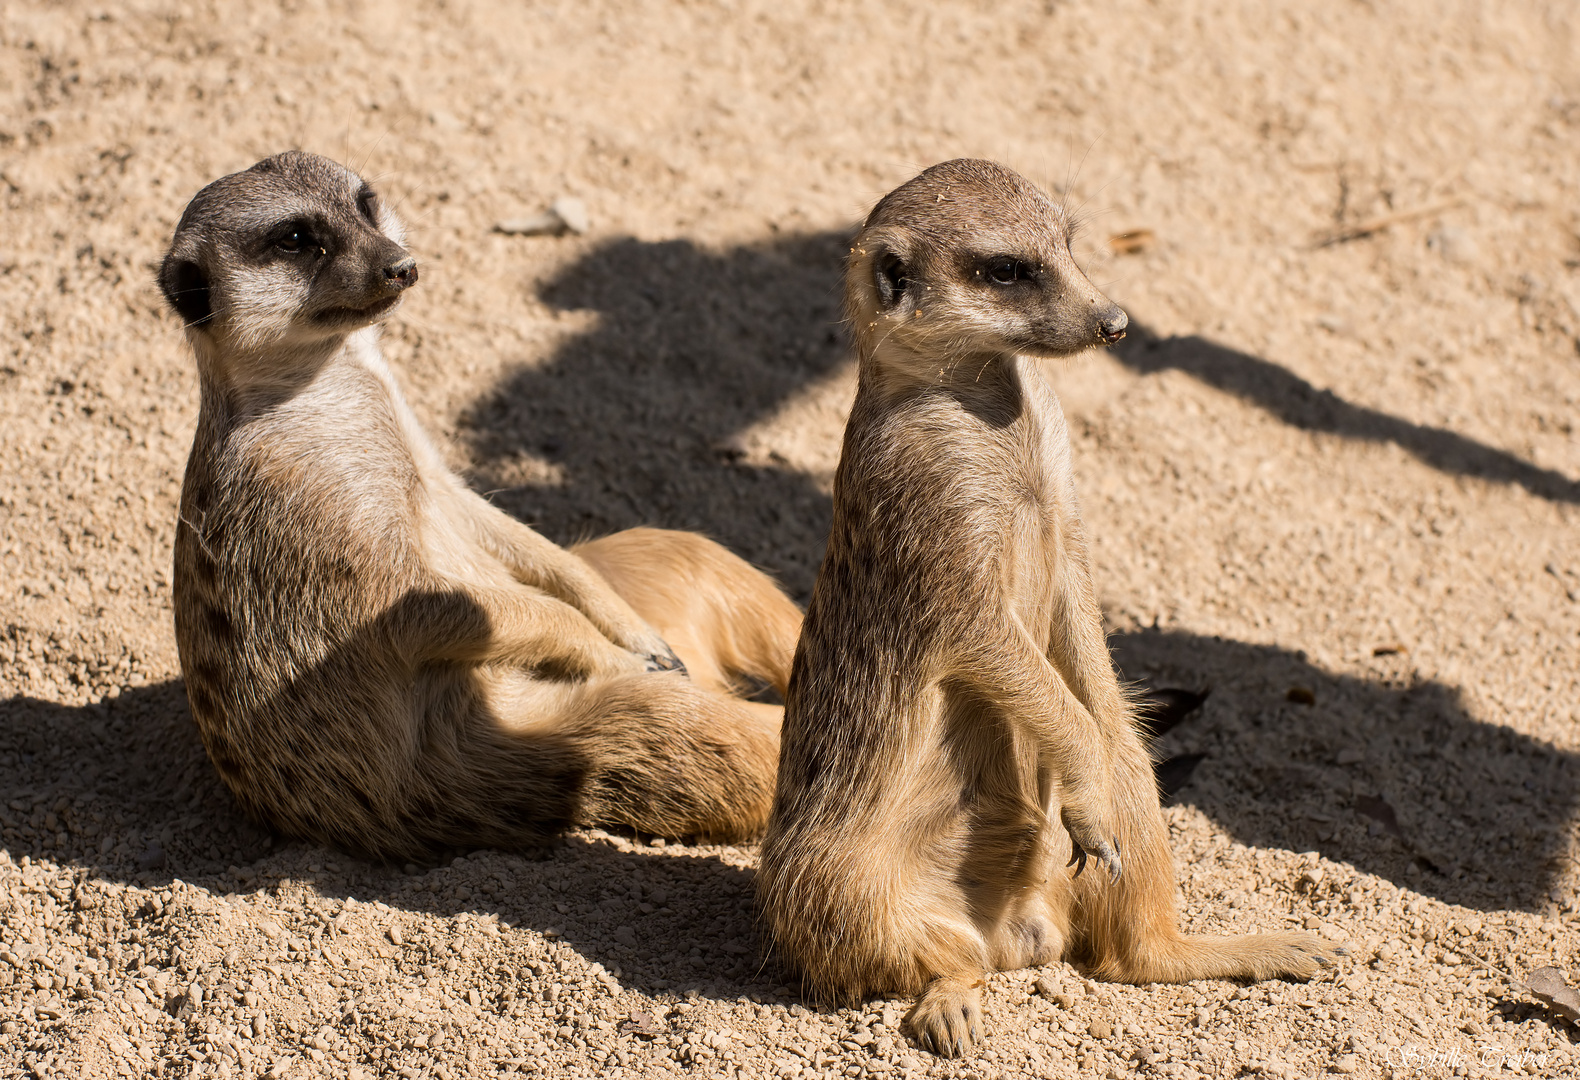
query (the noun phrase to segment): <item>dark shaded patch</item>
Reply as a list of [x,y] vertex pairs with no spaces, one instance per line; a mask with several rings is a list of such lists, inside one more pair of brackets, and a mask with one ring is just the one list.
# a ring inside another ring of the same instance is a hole
[[187,696],[194,715],[207,719],[220,716],[220,706],[216,696],[205,682],[193,678],[186,683]]
[[1198,753],[1175,756],[1154,764],[1154,773],[1159,787],[1161,798],[1165,801],[1171,800],[1189,782],[1197,767],[1208,755]]
[[1392,806],[1380,796],[1358,796],[1355,801],[1355,809],[1363,815],[1379,823],[1387,832],[1396,837],[1403,837],[1403,831]]
[[1210,688],[1199,692],[1178,688],[1152,688],[1145,691],[1136,709],[1136,715],[1141,727],[1154,738],[1160,737],[1173,729],[1199,709],[1210,694]]
[[223,642],[230,642],[234,636],[232,621],[228,613],[223,609],[217,606],[208,606],[205,612],[205,619],[207,627],[211,635]]

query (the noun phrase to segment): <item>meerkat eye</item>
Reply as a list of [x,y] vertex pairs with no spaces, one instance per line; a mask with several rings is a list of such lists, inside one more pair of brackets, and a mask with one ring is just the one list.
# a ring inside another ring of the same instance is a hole
[[377,197],[374,191],[369,187],[365,187],[358,193],[357,202],[359,210],[369,223],[377,225]]
[[281,227],[276,231],[272,243],[276,250],[289,254],[296,254],[321,248],[321,246],[305,222],[292,222]]
[[1001,256],[988,260],[985,269],[988,279],[997,284],[1005,285],[1028,279],[1030,275],[1028,265],[1011,257]]

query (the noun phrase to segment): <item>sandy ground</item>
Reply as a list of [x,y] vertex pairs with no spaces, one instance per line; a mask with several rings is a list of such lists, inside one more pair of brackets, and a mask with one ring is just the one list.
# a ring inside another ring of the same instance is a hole
[[[1541,963],[1576,973],[1580,715],[1580,24],[1570,3],[951,2],[389,3],[19,3],[0,11],[0,1076],[68,1076],[1048,1076],[1573,1075],[1578,1035],[1516,984]],[[833,295],[845,238],[870,202],[929,162],[962,154],[999,158],[1067,196],[1087,220],[1077,253],[1138,326],[1125,344],[1059,373],[1116,656],[1130,679],[1213,692],[1160,746],[1177,780],[1201,754],[1168,814],[1191,927],[1217,931],[1304,924],[1353,946],[1343,970],[1316,984],[1112,986],[1060,965],[993,979],[986,1048],[958,1064],[932,1060],[898,1035],[899,1000],[818,1012],[759,951],[749,907],[755,853],[585,833],[545,853],[456,852],[440,866],[375,866],[264,834],[243,820],[207,765],[185,709],[169,608],[172,523],[197,402],[195,370],[151,276],[185,201],[207,180],[297,145],[349,161],[401,205],[424,276],[386,338],[417,409],[480,489],[560,542],[638,523],[705,529],[807,597],[829,517],[828,485],[852,381]],[[582,237],[522,238],[490,231],[564,194],[585,200],[593,227]]]

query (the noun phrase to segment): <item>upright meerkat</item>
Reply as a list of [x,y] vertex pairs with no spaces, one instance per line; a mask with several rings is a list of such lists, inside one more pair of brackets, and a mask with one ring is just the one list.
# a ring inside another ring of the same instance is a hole
[[[1093,287],[1072,259],[1065,213],[1020,176],[992,162],[957,160],[932,167],[879,201],[853,245],[846,274],[846,307],[859,359],[858,387],[835,480],[833,526],[795,659],[787,702],[777,794],[757,878],[761,912],[775,949],[822,996],[849,1000],[882,991],[921,995],[907,1022],[922,1044],[945,1055],[961,1054],[978,1035],[984,974],[1070,958],[1105,979],[1134,982],[1313,974],[1335,951],[1301,931],[1228,938],[1181,935],[1174,872],[1150,758],[1107,651],[1074,489],[1065,419],[1039,362],[1123,337],[1127,316]],[[1081,875],[1089,856],[1107,872]]]
[[179,652],[193,714],[217,771],[247,811],[278,830],[379,857],[411,857],[444,846],[522,846],[572,823],[620,824],[659,834],[749,835],[761,829],[771,804],[780,709],[731,696],[737,675],[785,686],[801,615],[769,578],[699,535],[638,528],[566,551],[488,504],[447,468],[399,391],[378,347],[378,328],[419,276],[398,221],[357,174],[318,156],[293,151],[207,185],[186,208],[158,277],[166,299],[184,321],[201,377],[200,415],[184,482],[175,548],[174,606]]

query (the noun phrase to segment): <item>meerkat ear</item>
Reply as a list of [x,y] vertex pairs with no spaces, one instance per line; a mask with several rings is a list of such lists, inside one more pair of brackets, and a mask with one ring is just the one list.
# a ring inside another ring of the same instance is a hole
[[909,283],[907,267],[899,255],[886,247],[876,252],[873,263],[874,282],[881,310],[890,311],[902,301]]
[[213,315],[208,282],[200,267],[194,262],[169,255],[161,267],[159,275],[159,285],[167,301],[188,328],[210,321]]

